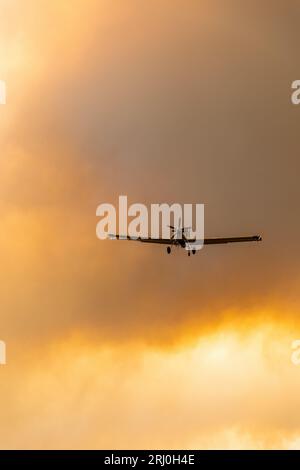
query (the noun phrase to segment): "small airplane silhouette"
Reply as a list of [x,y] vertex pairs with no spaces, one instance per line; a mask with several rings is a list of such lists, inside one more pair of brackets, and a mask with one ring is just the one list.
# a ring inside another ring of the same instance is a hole
[[180,247],[186,249],[189,257],[191,254],[195,255],[197,250],[194,244],[205,245],[211,245],[233,243],[262,241],[261,235],[233,237],[225,237],[205,238],[202,240],[196,240],[196,238],[190,238],[191,227],[175,227],[171,225],[168,226],[171,230],[171,234],[170,238],[153,238],[141,237],[133,238],[126,235],[111,234],[107,235],[109,239],[126,240],[137,241],[145,243],[150,243],[167,245],[167,253],[170,254],[173,247]]

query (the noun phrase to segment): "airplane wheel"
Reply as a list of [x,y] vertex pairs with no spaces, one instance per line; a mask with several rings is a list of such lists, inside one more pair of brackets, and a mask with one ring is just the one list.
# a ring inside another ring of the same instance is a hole
[[171,247],[167,247],[167,253],[170,254],[171,252]]
[[197,254],[196,253],[196,250],[192,250],[193,255]]
[[188,251],[188,256],[190,256],[190,251]]

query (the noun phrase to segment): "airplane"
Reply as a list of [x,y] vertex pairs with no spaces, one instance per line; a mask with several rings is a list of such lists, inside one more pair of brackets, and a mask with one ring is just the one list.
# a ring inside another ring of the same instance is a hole
[[[109,234],[108,239],[126,240],[137,241],[145,243],[151,243],[167,245],[167,253],[171,255],[172,247],[180,247],[186,249],[189,257],[191,254],[195,255],[197,250],[194,247],[194,243],[198,241],[195,238],[189,238],[189,234],[191,229],[192,228],[188,227],[177,228],[172,225],[167,226],[171,229],[171,236],[169,239],[165,238],[150,238],[138,237],[133,238],[128,236],[124,236],[116,234]],[[225,237],[205,238],[203,240],[198,240],[204,245],[209,245],[233,243],[247,242],[251,242],[255,241],[257,242],[262,241],[262,237],[259,235],[255,235],[253,236]]]

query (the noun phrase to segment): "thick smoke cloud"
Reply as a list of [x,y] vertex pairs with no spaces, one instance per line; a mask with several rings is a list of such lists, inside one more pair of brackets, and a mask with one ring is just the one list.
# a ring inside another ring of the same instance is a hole
[[[281,309],[296,301],[299,253],[299,224],[296,216],[299,192],[298,179],[298,111],[290,104],[290,84],[297,76],[297,28],[293,19],[298,6],[283,7],[280,1],[267,11],[256,2],[242,11],[237,2],[192,2],[183,11],[181,2],[156,2],[141,6],[134,1],[111,4],[89,2],[69,8],[54,3],[45,14],[37,2],[30,2],[24,23],[12,4],[7,9],[12,39],[21,36],[24,49],[22,58],[13,70],[15,74],[24,74],[26,81],[12,79],[11,101],[17,110],[4,140],[1,164],[3,254],[6,284],[2,284],[7,331],[18,321],[22,324],[20,331],[44,333],[50,329],[57,333],[83,327],[109,331],[109,335],[147,334],[157,327],[168,330],[195,315],[199,324],[214,321],[222,311],[229,309],[254,311],[266,303]],[[119,194],[127,194],[131,202],[204,202],[206,206],[206,234],[210,236],[261,233],[265,239],[261,246],[237,246],[209,248],[188,261],[183,253],[167,259],[160,248],[101,242],[95,238],[95,209],[100,202],[116,202]],[[39,16],[42,27],[34,21]]]

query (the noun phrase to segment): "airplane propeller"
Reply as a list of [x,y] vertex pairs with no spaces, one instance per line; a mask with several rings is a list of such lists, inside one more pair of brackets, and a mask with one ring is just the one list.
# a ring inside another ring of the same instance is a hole
[[183,238],[184,234],[184,232],[189,230],[191,228],[189,227],[183,227],[182,224],[182,220],[180,217],[179,222],[179,226],[177,227],[170,225],[168,226],[172,231],[171,239],[178,238]]

